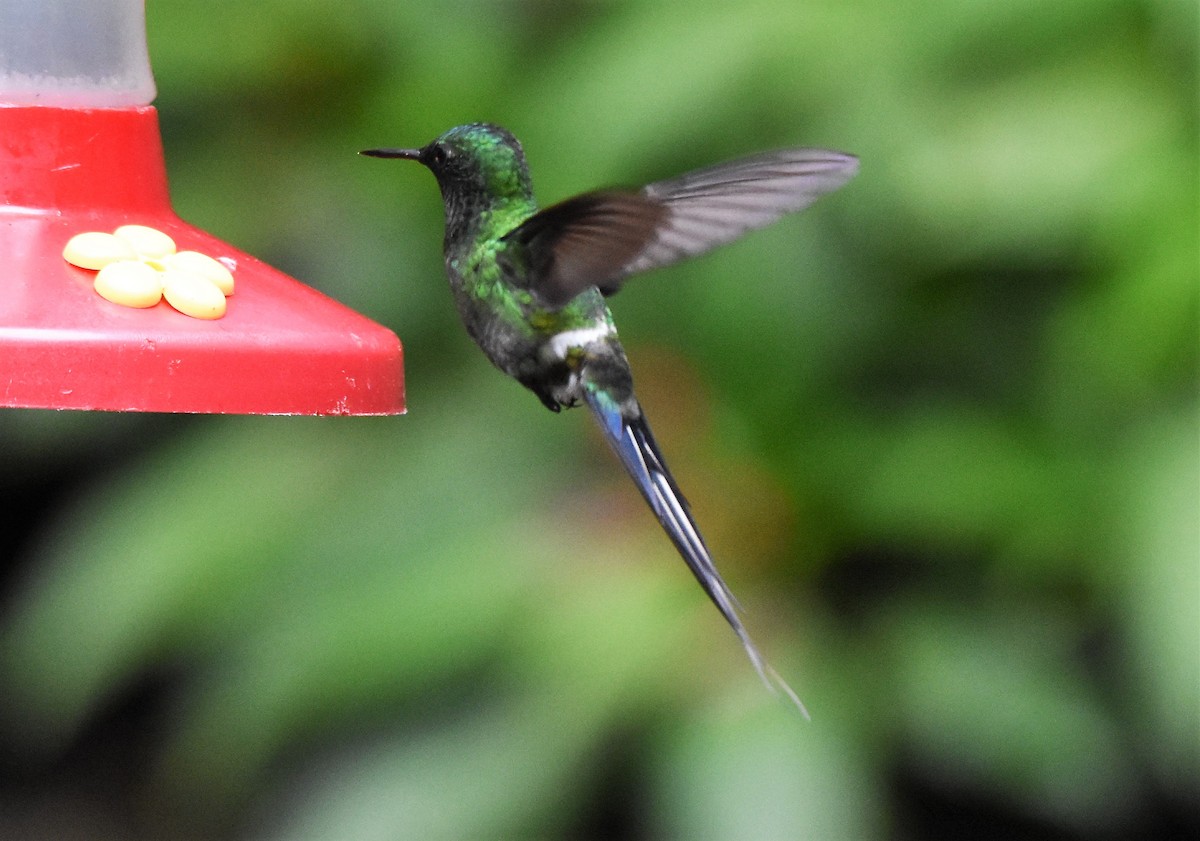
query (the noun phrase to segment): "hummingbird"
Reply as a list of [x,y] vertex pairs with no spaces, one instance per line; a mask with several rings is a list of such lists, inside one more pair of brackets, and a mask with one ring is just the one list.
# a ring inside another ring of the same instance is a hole
[[366,156],[416,161],[431,170],[440,188],[445,213],[444,262],[455,304],[468,333],[494,365],[530,390],[552,412],[584,404],[691,572],[738,637],[757,673],[770,690],[782,690],[807,718],[808,713],[794,691],[765,660],[743,624],[738,603],[718,571],[688,505],[660,450],[634,391],[631,369],[606,301],[632,275],[695,256],[806,207],[847,182],[857,172],[857,157],[824,149],[790,148],[737,159],[636,188],[596,189],[539,210],[522,146],[508,130],[490,123],[455,126],[420,148],[380,148],[361,151]]

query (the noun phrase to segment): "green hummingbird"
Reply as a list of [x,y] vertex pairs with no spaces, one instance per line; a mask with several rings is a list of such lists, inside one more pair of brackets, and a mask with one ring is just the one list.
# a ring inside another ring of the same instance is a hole
[[697,255],[805,207],[847,182],[858,170],[855,156],[821,149],[792,148],[738,159],[632,189],[606,189],[585,193],[539,211],[522,146],[510,132],[493,124],[477,123],[454,127],[419,149],[383,148],[362,151],[365,156],[414,160],[431,169],[440,187],[445,209],[444,260],[452,292],[465,328],[493,364],[531,390],[550,411],[587,404],[607,440],[691,571],[739,638],[757,672],[770,689],[780,689],[808,716],[798,697],[763,658],[741,620],[736,600],[720,575],[684,497],[671,474],[634,393],[631,370],[605,301],[629,276]]

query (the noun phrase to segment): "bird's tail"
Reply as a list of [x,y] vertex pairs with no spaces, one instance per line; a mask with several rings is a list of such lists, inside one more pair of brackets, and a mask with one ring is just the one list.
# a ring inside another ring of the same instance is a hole
[[766,685],[773,691],[782,691],[808,719],[808,712],[794,691],[765,660],[752,640],[741,619],[737,602],[715,566],[710,553],[690,512],[688,504],[669,471],[640,407],[632,397],[619,402],[600,384],[588,378],[585,372],[582,383],[584,398],[611,445],[664,529],[704,590],[723,615],[742,643],[754,667]]

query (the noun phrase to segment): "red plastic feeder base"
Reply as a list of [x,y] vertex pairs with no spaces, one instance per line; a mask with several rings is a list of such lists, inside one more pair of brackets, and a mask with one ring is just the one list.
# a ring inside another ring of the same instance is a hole
[[[151,107],[100,109],[0,106],[0,407],[205,413],[336,415],[390,415],[404,412],[401,345],[393,332],[179,219],[171,210],[156,111]],[[196,250],[234,266],[236,286],[223,319],[197,320],[179,313],[164,302],[147,309],[130,309],[102,299],[92,287],[95,273],[69,265],[61,255],[70,236],[85,231],[111,231],[123,224],[148,225],[168,233],[182,250]]]

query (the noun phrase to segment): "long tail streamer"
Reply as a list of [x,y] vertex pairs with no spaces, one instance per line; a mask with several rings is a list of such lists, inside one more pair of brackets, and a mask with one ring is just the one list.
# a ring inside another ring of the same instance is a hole
[[635,404],[636,414],[626,411],[598,386],[584,381],[584,397],[609,442],[669,537],[708,596],[721,612],[740,640],[755,669],[770,690],[783,692],[807,719],[809,714],[797,695],[766,661],[752,640],[741,619],[737,602],[716,568],[709,551],[690,512],[689,506],[668,469],[641,409]]

